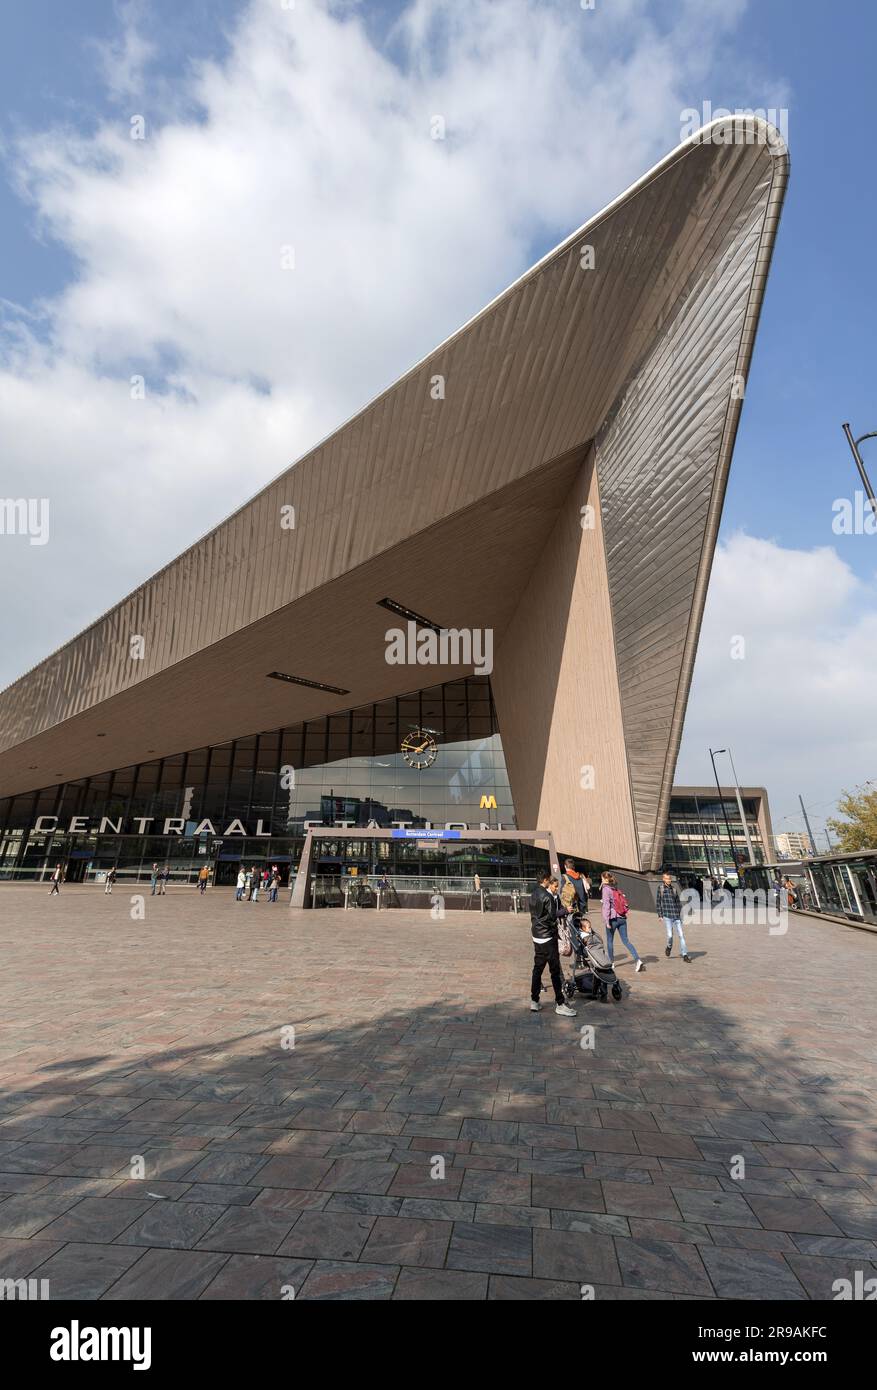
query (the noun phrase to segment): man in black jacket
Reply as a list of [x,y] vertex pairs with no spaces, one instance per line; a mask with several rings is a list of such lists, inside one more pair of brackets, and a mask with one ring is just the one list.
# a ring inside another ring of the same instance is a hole
[[530,897],[531,934],[534,945],[534,962],[531,985],[531,1011],[541,1010],[540,998],[544,968],[548,965],[556,1002],[556,1013],[566,1017],[576,1017],[576,1012],[566,1004],[563,991],[563,980],[559,956],[558,933],[557,879],[546,871],[541,877],[539,884]]

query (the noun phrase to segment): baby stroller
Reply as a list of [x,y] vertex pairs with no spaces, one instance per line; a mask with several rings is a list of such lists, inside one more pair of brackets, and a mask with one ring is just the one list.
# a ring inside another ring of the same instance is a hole
[[565,921],[573,951],[570,976],[564,980],[564,989],[568,1001],[577,993],[602,1002],[606,1001],[610,989],[614,1002],[622,998],[622,990],[606,948],[600,936],[576,915],[570,914]]

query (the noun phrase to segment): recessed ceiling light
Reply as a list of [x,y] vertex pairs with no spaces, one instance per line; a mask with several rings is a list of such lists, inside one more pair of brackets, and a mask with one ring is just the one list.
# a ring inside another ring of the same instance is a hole
[[441,625],[413,611],[389,598],[386,597],[378,601],[378,606],[382,606],[395,614],[413,622],[421,627],[433,630],[440,633],[444,630]]
[[268,678],[274,679],[340,695],[347,695],[351,691],[329,684],[315,681],[275,671],[268,673]]

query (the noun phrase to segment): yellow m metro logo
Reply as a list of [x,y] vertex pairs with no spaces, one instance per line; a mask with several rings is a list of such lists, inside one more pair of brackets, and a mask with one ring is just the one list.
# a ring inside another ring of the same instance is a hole
[[497,809],[497,804],[495,794],[482,794],[480,802],[480,809]]

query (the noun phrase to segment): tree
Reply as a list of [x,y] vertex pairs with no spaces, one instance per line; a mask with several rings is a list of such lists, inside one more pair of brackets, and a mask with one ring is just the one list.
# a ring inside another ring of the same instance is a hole
[[868,790],[864,789],[843,792],[838,802],[838,809],[846,819],[830,819],[827,824],[838,837],[840,851],[853,852],[866,849],[877,849],[877,789]]

